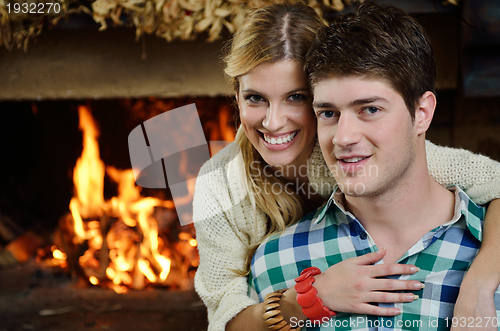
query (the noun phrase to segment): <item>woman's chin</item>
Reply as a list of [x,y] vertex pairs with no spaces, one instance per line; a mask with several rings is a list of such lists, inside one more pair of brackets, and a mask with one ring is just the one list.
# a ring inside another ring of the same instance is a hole
[[[264,155],[260,154],[262,155],[265,162],[269,165],[273,167],[280,167],[287,166],[291,165],[296,157],[293,157],[289,155],[282,155],[280,156],[276,155]],[[286,154],[284,153],[279,153],[282,154]]]

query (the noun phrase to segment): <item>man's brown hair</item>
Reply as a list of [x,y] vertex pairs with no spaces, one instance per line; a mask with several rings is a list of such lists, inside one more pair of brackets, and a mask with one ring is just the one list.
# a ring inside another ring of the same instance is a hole
[[354,12],[339,16],[328,26],[320,29],[306,57],[305,68],[313,87],[320,80],[330,77],[341,77],[353,75],[358,75],[370,78],[380,78],[385,80],[402,96],[413,120],[415,115],[415,108],[421,96],[427,91],[435,92],[436,68],[432,48],[424,30],[415,20],[403,11],[391,5],[386,5],[371,3],[363,3],[357,7]]

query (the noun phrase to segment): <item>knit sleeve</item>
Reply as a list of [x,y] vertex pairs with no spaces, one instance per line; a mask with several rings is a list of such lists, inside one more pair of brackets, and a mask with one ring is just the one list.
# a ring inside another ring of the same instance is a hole
[[484,204],[494,199],[500,198],[500,163],[489,158],[466,150],[446,147],[438,146],[426,140],[426,147],[429,172],[436,181],[445,186],[457,185],[463,189],[476,204]]
[[250,238],[245,232],[245,226],[239,223],[245,224],[246,217],[243,211],[246,201],[242,201],[235,206],[235,197],[229,186],[228,179],[224,166],[209,161],[202,168],[196,182],[193,204],[193,216],[200,258],[200,264],[195,276],[195,289],[207,308],[209,324],[208,331],[224,331],[226,323],[245,308],[258,303],[248,297],[248,287],[247,278],[235,272],[237,270],[243,270]]

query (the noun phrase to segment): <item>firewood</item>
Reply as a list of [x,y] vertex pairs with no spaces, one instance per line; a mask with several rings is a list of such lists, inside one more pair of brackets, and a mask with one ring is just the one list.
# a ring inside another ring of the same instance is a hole
[[8,216],[0,213],[0,240],[4,241],[6,243],[10,242],[23,233],[23,230]]
[[1,249],[0,252],[0,269],[5,268],[12,267],[18,264],[19,263],[16,259],[12,254],[12,253],[5,249]]
[[9,243],[4,249],[12,254],[12,255],[18,262],[23,263],[29,260],[33,256],[36,251],[44,242],[43,238],[39,236],[31,231],[26,231],[26,232]]

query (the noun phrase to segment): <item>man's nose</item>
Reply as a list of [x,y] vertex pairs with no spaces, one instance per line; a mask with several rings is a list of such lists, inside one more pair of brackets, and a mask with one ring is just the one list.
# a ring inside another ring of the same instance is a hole
[[361,135],[359,128],[358,122],[354,115],[347,113],[345,114],[341,114],[337,124],[335,133],[333,139],[333,144],[340,147],[347,147],[350,145],[358,143],[360,141]]

